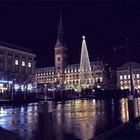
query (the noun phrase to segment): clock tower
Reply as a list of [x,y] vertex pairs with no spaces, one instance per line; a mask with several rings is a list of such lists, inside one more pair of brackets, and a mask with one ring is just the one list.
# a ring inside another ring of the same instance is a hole
[[57,39],[54,50],[55,50],[55,81],[60,83],[62,85],[64,84],[65,78],[65,69],[67,66],[67,48],[65,47],[63,34],[62,23],[62,17],[60,14],[60,19],[57,32]]

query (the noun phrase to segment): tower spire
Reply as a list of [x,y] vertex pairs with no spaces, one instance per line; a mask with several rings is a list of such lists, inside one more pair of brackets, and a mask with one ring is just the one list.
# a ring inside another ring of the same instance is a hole
[[63,45],[64,45],[63,36],[63,31],[62,18],[62,12],[60,10],[60,16],[58,28],[57,33],[57,41],[58,41]]
[[62,23],[62,14],[60,10],[60,20],[58,25],[57,34],[57,39],[54,50],[55,50],[55,70],[56,82],[58,82],[62,85],[61,86],[64,84],[65,78],[64,72],[67,65],[67,48],[65,47],[64,40],[63,32]]

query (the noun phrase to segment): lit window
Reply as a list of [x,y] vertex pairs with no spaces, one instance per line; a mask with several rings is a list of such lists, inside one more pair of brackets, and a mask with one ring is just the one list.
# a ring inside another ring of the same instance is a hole
[[31,62],[29,62],[28,65],[28,67],[31,67]]
[[127,79],[127,77],[128,76],[124,75],[124,79]]
[[130,75],[128,75],[128,79],[130,79]]
[[121,81],[123,77],[121,76],[123,75],[120,75],[120,79]]
[[140,78],[139,74],[137,74],[136,77],[139,78]]
[[25,61],[22,61],[22,66],[25,66]]
[[98,77],[96,77],[96,83],[98,81]]
[[57,61],[60,61],[60,57],[59,58],[58,56]]
[[100,82],[102,82],[103,78],[101,76],[100,78]]
[[123,85],[123,81],[120,81],[120,85]]
[[124,81],[125,86],[127,83],[127,81]]
[[17,60],[15,60],[15,65],[18,65],[19,63],[19,61]]

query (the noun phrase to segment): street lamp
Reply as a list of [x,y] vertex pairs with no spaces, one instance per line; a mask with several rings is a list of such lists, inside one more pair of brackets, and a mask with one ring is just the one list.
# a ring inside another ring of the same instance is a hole
[[23,87],[24,99],[25,101],[26,97],[26,82],[24,82]]
[[13,102],[14,94],[14,81],[16,81],[16,79],[13,79],[12,82],[12,90],[11,99]]
[[131,62],[129,62],[130,77],[131,91],[131,93],[129,93],[128,98],[128,104],[129,116],[129,120],[132,121],[134,120],[135,116],[135,107],[134,102],[135,90],[134,86],[133,73]]
[[126,48],[127,50],[127,55],[129,63],[129,66],[130,80],[131,91],[128,95],[128,107],[129,117],[129,121],[133,121],[135,117],[135,110],[134,101],[135,91],[134,84],[133,75],[133,71],[131,61],[129,48],[128,43],[128,37],[127,40],[127,44],[125,46],[121,46],[118,48],[114,48],[114,51],[118,51],[116,50]]
[[129,66],[130,78],[131,90],[131,94],[129,94],[129,97],[132,101],[133,97],[134,95],[135,97],[135,90],[134,85],[133,72],[132,66],[131,62],[129,62]]
[[45,102],[47,100],[46,91],[46,89],[47,85],[45,83],[44,87],[45,85],[45,92],[44,90],[45,94]]

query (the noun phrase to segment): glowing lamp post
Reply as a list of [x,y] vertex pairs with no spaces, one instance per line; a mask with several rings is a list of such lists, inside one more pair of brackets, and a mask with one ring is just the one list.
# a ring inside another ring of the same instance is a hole
[[132,63],[131,65],[130,55],[128,43],[128,38],[127,40],[127,45],[123,46],[121,46],[118,48],[114,48],[114,51],[117,51],[119,49],[127,48],[127,54],[128,52],[127,56],[128,54],[127,58],[128,56],[129,65],[130,79],[131,92],[129,93],[128,98],[128,107],[129,117],[129,121],[133,121],[135,117],[135,109],[134,102],[135,90],[134,85],[133,74]]
[[45,85],[45,102],[47,99],[46,90],[47,86],[45,83],[44,87]]
[[13,79],[12,82],[12,90],[11,99],[13,102],[14,94],[14,81],[16,81],[16,79]]
[[129,120],[132,121],[134,120],[135,116],[135,109],[134,102],[135,90],[134,86],[133,73],[131,62],[129,62],[130,77],[131,91],[131,92],[128,96],[128,102],[129,116]]
[[24,94],[24,101],[26,98],[26,83],[25,82],[23,86],[24,88],[24,92],[23,90]]

